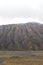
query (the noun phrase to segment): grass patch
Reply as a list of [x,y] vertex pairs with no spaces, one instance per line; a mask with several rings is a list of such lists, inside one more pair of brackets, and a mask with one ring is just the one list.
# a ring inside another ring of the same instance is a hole
[[19,58],[16,57],[11,59],[10,59],[3,62],[2,64],[5,65],[43,65],[43,60],[41,59],[33,59],[23,58],[17,57]]

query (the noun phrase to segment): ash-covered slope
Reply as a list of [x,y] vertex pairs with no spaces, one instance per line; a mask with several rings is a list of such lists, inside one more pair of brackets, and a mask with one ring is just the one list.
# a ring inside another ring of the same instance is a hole
[[0,26],[0,50],[43,50],[43,24],[33,23],[27,23],[25,24],[16,24],[8,25],[4,25]]

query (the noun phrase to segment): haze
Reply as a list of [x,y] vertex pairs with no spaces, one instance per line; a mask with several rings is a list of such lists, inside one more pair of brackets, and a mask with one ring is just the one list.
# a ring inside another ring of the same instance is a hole
[[23,23],[30,22],[34,22],[43,23],[43,0],[0,0],[0,25],[10,24]]

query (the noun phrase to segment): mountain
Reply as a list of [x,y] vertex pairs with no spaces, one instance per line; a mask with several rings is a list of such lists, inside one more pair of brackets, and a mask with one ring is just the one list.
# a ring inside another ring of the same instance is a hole
[[43,50],[43,24],[35,23],[27,23],[23,24],[14,24],[4,25],[0,25],[0,50]]

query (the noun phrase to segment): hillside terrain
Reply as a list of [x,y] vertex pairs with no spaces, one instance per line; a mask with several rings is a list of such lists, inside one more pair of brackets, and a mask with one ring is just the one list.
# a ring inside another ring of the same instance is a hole
[[23,24],[14,24],[4,25],[0,25],[0,50],[43,50],[43,24],[33,23],[27,23]]

